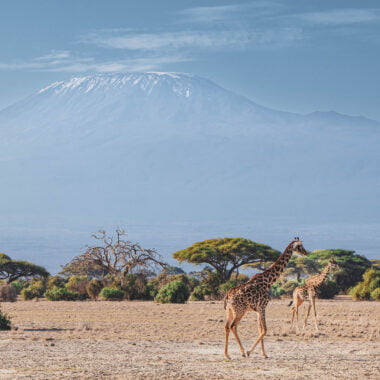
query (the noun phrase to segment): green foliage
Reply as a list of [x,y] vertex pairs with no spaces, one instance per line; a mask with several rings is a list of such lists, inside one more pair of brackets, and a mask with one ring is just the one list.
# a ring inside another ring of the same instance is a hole
[[189,300],[192,301],[201,301],[205,299],[205,296],[209,296],[211,294],[211,290],[205,285],[203,284],[199,284],[201,285],[196,286],[191,293],[190,296]]
[[339,292],[339,287],[335,281],[329,280],[327,279],[322,283],[318,289],[318,297],[322,299],[331,299],[335,297]]
[[371,298],[372,298],[377,301],[380,301],[380,287],[379,287],[375,289],[371,292]]
[[307,256],[312,260],[319,261],[324,267],[332,258],[342,269],[333,275],[333,279],[339,287],[340,291],[345,292],[350,288],[360,281],[364,272],[372,266],[371,262],[368,259],[361,255],[356,255],[354,251],[339,249],[328,249],[324,250],[315,250]]
[[234,280],[229,280],[224,283],[219,285],[218,289],[221,296],[223,296],[232,288],[237,286],[238,285],[236,281]]
[[47,289],[51,289],[54,287],[58,287],[62,288],[66,286],[67,281],[68,280],[60,276],[56,275],[57,276],[51,276],[48,278],[47,285]]
[[125,298],[129,300],[140,299],[150,299],[149,289],[148,289],[146,276],[143,274],[127,274],[125,278],[124,282],[121,288],[124,292]]
[[72,292],[66,289],[67,288],[62,288],[55,286],[53,288],[46,291],[44,295],[48,300],[53,301],[64,301],[62,300],[69,301],[74,301],[78,299],[80,295],[76,292]]
[[0,279],[6,279],[10,282],[14,281],[20,278],[41,277],[47,277],[49,274],[46,269],[40,266],[34,264],[27,261],[19,261],[13,260],[8,256],[0,252]]
[[24,287],[24,283],[20,281],[13,281],[11,284],[11,285],[15,291],[17,293],[15,294],[20,294],[21,291]]
[[21,295],[23,300],[29,300],[42,297],[46,290],[45,283],[41,280],[37,280],[32,282],[29,286],[23,289],[22,288]]
[[160,289],[155,298],[155,301],[161,303],[184,303],[189,297],[190,292],[187,286],[183,282],[179,281],[172,281],[167,284]]
[[124,293],[122,290],[113,288],[106,287],[102,289],[99,295],[102,298],[106,300],[122,300],[124,297]]
[[86,291],[88,295],[91,299],[96,300],[98,297],[103,287],[103,285],[101,281],[96,279],[93,279],[86,284]]
[[8,316],[0,310],[0,330],[4,331],[5,330],[11,330],[11,322]]
[[302,277],[307,277],[318,273],[322,270],[323,266],[320,262],[312,258],[308,255],[309,256],[293,256],[285,269],[283,275],[288,279],[293,277],[298,283],[301,281]]
[[272,298],[279,298],[283,295],[285,294],[285,290],[282,288],[281,288],[279,284],[273,284],[270,289],[270,293]]
[[70,277],[66,285],[67,290],[70,292],[77,293],[80,299],[86,299],[88,296],[86,288],[87,284],[89,281],[88,276],[73,276],[71,277]]
[[207,264],[214,268],[219,278],[219,285],[229,280],[232,273],[241,266],[244,265],[276,260],[279,256],[279,252],[266,245],[254,242],[250,240],[242,238],[221,238],[217,239],[212,239],[198,242],[187,248],[176,252],[172,256],[180,262],[185,261],[194,264]]
[[378,295],[380,291],[380,270],[376,268],[370,268],[364,273],[363,277],[363,281],[359,283],[350,290],[349,294],[356,300],[368,300],[372,298],[378,300]]

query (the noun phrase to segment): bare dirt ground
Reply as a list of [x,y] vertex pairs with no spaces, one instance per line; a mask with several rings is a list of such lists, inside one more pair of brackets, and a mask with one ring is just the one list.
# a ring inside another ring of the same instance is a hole
[[[92,302],[77,302],[19,301],[15,303],[2,303],[1,309],[9,314],[18,331],[0,332],[0,379],[102,379],[254,379],[380,379],[380,302],[356,302],[343,297],[332,301],[316,301],[321,333],[316,334],[311,320],[303,333],[290,332],[290,311],[287,305],[289,300],[272,300],[267,309],[268,336],[264,342],[269,359],[263,359],[258,348],[247,358],[241,357],[236,342],[232,335],[230,341],[231,361],[225,360],[223,354],[224,326],[224,312],[222,303],[197,302],[180,305],[158,305],[151,302]],[[239,332],[244,346],[247,350],[257,335],[256,313],[248,313],[239,326]],[[301,317],[305,314],[306,305],[301,306]]]

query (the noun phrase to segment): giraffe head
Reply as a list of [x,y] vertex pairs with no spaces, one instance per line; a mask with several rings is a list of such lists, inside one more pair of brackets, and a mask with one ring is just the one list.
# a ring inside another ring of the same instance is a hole
[[303,246],[302,241],[300,241],[299,237],[295,237],[291,243],[290,246],[293,252],[293,253],[305,256],[307,255],[307,252]]
[[329,264],[329,269],[332,270],[336,269],[337,270],[341,269],[341,266],[337,264],[335,260],[333,260],[333,259],[329,261],[328,266]]

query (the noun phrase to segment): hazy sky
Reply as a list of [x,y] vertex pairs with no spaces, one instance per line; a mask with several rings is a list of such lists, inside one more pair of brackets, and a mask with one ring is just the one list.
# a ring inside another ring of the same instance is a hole
[[320,110],[332,110],[353,115],[361,115],[380,120],[379,74],[380,62],[380,1],[325,0],[321,1],[243,1],[113,0],[3,0],[0,7],[0,109],[54,81],[77,75],[99,72],[130,71],[171,71],[188,72],[206,77],[229,89],[247,96],[259,104],[282,110],[304,113]]

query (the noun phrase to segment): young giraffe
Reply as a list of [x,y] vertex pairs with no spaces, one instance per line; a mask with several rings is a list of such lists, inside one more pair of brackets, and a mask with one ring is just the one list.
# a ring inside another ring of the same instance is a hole
[[[224,299],[224,307],[226,311],[225,338],[225,346],[224,353],[226,358],[230,359],[228,352],[228,340],[231,329],[236,339],[243,357],[249,356],[259,342],[261,342],[262,357],[267,358],[264,348],[264,344],[263,339],[267,332],[265,317],[265,310],[270,298],[269,291],[270,287],[279,277],[288,263],[293,253],[304,255],[307,254],[299,238],[295,238],[271,267],[267,270],[261,273],[255,275],[245,283],[229,290]],[[257,315],[259,337],[249,350],[245,353],[237,332],[237,328],[238,324],[247,311],[255,311]]]
[[310,309],[313,308],[314,319],[315,323],[316,330],[319,331],[316,318],[315,299],[318,287],[319,288],[327,277],[330,270],[340,268],[338,264],[335,261],[331,260],[326,266],[321,273],[308,279],[305,284],[294,289],[293,294],[293,299],[288,306],[291,306],[293,303],[292,309],[291,330],[293,327],[294,317],[296,314],[296,329],[298,332],[298,308],[304,301],[308,301],[309,305],[303,327],[304,330],[310,313]]

